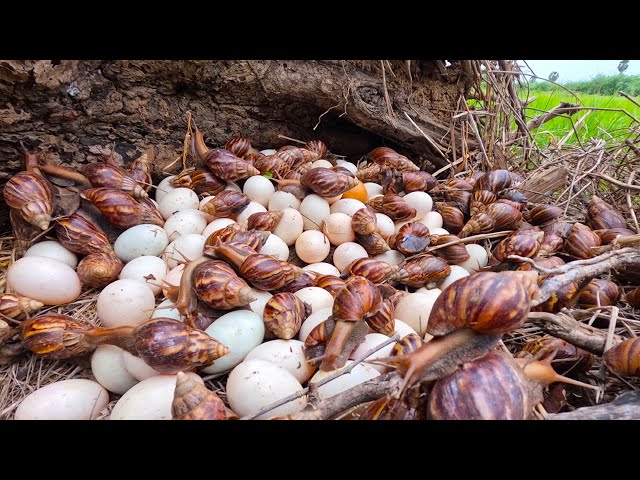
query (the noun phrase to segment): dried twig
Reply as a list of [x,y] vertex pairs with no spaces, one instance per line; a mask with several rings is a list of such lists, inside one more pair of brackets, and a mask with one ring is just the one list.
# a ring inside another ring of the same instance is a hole
[[640,391],[624,392],[611,402],[606,404],[580,408],[571,412],[552,414],[548,416],[548,420],[636,420],[640,419]]

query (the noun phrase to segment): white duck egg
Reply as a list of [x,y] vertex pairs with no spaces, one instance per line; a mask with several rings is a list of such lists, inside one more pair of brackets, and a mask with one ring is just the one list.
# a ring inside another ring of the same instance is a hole
[[268,211],[282,211],[287,208],[299,209],[301,201],[292,194],[288,192],[280,191],[276,191],[272,196],[268,204]]
[[161,258],[153,256],[142,256],[134,259],[125,265],[119,275],[119,279],[127,279],[138,280],[144,283],[156,295],[161,292],[161,283],[167,273],[167,266]]
[[295,244],[297,238],[302,234],[304,222],[302,216],[298,210],[291,208],[285,208],[283,211],[283,216],[276,226],[272,233],[278,236],[289,246]]
[[[242,363],[235,367],[229,375],[226,386],[226,393],[231,409],[240,416],[245,416],[253,413],[270,404],[283,398],[303,390],[299,381],[288,371],[270,362],[258,359],[254,359]],[[258,419],[262,419],[299,412],[306,406],[307,400],[305,395],[258,417]]]
[[383,187],[380,185],[376,183],[370,182],[365,182],[364,185],[367,191],[367,201],[369,201],[372,197],[382,195],[383,193]]
[[470,274],[476,273],[488,265],[488,254],[484,247],[480,245],[474,244],[468,244],[464,246],[471,258],[457,265],[467,270]]
[[443,220],[442,216],[439,212],[435,211],[431,211],[418,221],[427,227],[430,231],[430,234],[432,229],[438,228],[442,228]]
[[333,256],[333,262],[335,266],[340,272],[344,271],[345,267],[355,260],[362,258],[368,258],[368,254],[364,248],[360,244],[353,242],[346,242],[339,245],[335,250]]
[[[354,360],[360,357],[368,351],[387,341],[390,338],[385,335],[378,333],[370,333],[365,336],[365,340],[359,345],[357,349],[352,352],[349,358]],[[366,360],[371,360],[390,356],[392,350],[395,344],[392,342],[379,350],[368,356]],[[387,367],[380,365],[370,364],[367,364],[382,374],[387,371]]]
[[155,307],[155,299],[153,293],[146,283],[139,280],[127,279],[122,279],[111,283],[100,292],[97,302],[97,314],[103,326],[107,327],[130,326],[136,326],[148,320],[151,316]]
[[439,288],[443,290],[453,283],[462,278],[469,276],[471,274],[467,270],[462,267],[458,265],[450,265],[451,273],[444,280]]
[[275,188],[272,182],[262,175],[256,175],[247,179],[243,187],[243,193],[252,201],[260,204],[264,207],[267,207],[271,198],[275,192]]
[[332,197],[322,197],[326,199],[329,205],[331,205],[342,198],[342,194],[340,194],[340,195]]
[[184,322],[185,317],[182,316],[176,308],[173,308],[174,304],[171,300],[163,300],[156,308],[150,318],[168,318]]
[[344,198],[337,201],[330,206],[330,213],[343,213],[351,217],[352,217],[355,212],[361,209],[366,207],[366,205],[360,201],[355,199],[349,198]]
[[416,216],[413,218],[416,220],[421,219],[431,211],[433,206],[433,201],[430,195],[425,192],[417,191],[406,194],[403,198],[410,206],[416,210]]
[[340,276],[341,273],[335,266],[325,262],[318,262],[320,263],[315,263],[307,265],[302,270],[318,273],[320,275],[329,275]]
[[216,360],[214,364],[203,369],[204,372],[210,374],[226,372],[230,370],[240,363],[249,352],[263,341],[265,330],[263,319],[254,312],[250,310],[235,310],[220,317],[211,324],[204,332],[217,340],[230,349],[230,353]]
[[303,262],[311,264],[321,262],[329,255],[330,249],[330,243],[328,238],[321,232],[317,230],[306,230],[297,239],[295,243],[295,249],[298,256]]
[[242,192],[241,188],[234,182],[227,182],[227,185],[224,190],[230,190],[235,191]]
[[[111,412],[110,420],[172,420],[171,407],[173,400],[177,375],[156,375],[148,378],[140,382],[126,392],[118,401]],[[186,373],[203,385],[204,383],[201,378],[195,374],[190,372]]]
[[396,318],[406,323],[417,332],[421,337],[425,335],[430,314],[434,304],[441,292],[439,289],[429,290],[429,293],[412,293],[401,298],[398,302],[395,308],[395,318]]
[[266,255],[270,255],[282,261],[287,261],[289,257],[290,253],[289,248],[283,239],[278,236],[274,234],[270,234],[265,243],[258,251],[258,253]]
[[22,258],[12,263],[7,272],[7,282],[15,293],[41,302],[47,305],[57,305],[69,303],[76,299],[81,294],[81,283],[75,271],[68,265],[60,261],[45,257],[31,256]]
[[357,166],[354,164],[350,162],[343,160],[337,160],[336,163],[337,166],[340,166],[345,168],[354,174],[357,172]]
[[147,364],[139,357],[133,355],[127,351],[123,351],[122,354],[123,360],[123,364],[128,373],[134,378],[139,381],[142,381],[153,376],[162,375],[162,373],[157,371]]
[[311,314],[302,324],[300,329],[298,333],[298,339],[303,342],[304,342],[311,331],[318,325],[327,319],[332,315],[332,307],[319,310]]
[[189,234],[179,237],[168,245],[162,256],[169,269],[175,268],[178,264],[178,261],[182,262],[194,260],[203,256],[204,248],[206,239],[203,235],[195,234]]
[[59,261],[69,266],[70,268],[75,269],[78,264],[78,259],[77,255],[66,248],[63,245],[56,241],[43,241],[33,245],[24,253],[24,257],[35,256],[51,258]]
[[100,345],[94,352],[91,358],[91,369],[94,376],[98,382],[109,391],[118,394],[123,394],[135,385],[139,381],[126,370],[124,363],[123,350],[116,346],[112,345]]
[[237,215],[237,222],[245,226],[247,226],[248,219],[252,214],[262,212],[267,212],[266,208],[259,203],[251,201],[245,208],[242,212]]
[[119,259],[126,263],[140,256],[145,255],[160,256],[167,246],[169,242],[168,236],[163,228],[156,225],[146,224],[141,224],[129,228],[119,235],[114,244],[114,250]]
[[263,149],[265,150],[261,150],[260,153],[266,156],[270,156],[276,154],[277,150],[275,149]]
[[254,312],[261,318],[263,318],[264,308],[269,299],[273,296],[270,292],[256,289],[254,287],[253,292],[256,299],[249,304],[249,308]]
[[311,306],[312,313],[328,308],[332,308],[334,302],[334,298],[330,293],[323,289],[318,287],[306,287],[299,290],[294,293],[299,299]]
[[400,339],[404,338],[405,336],[412,333],[417,334],[417,332],[410,326],[404,322],[396,318],[395,321],[395,329],[394,333],[398,333],[400,337]]
[[305,230],[321,230],[323,221],[331,214],[330,206],[326,199],[316,194],[309,194],[302,201],[299,208],[300,213],[303,215],[303,225]]
[[286,370],[294,376],[301,384],[305,382],[312,376],[316,369],[315,367],[306,361],[303,349],[304,343],[298,340],[292,339],[288,340],[278,339],[263,343],[250,351],[245,358],[244,362],[257,359],[266,361]]
[[[368,364],[360,363],[353,368],[350,373],[345,374],[319,387],[318,392],[320,399],[324,400],[345,391],[380,375],[378,371]],[[310,384],[316,383],[335,372],[336,371],[319,371],[310,379]],[[347,360],[345,367],[349,366],[353,361]]]
[[322,230],[324,234],[328,237],[330,241],[333,245],[338,246],[346,242],[355,242],[355,235],[352,229],[352,221],[351,217],[343,213],[334,213],[326,217]]
[[191,189],[179,187],[164,195],[161,201],[159,201],[159,210],[165,220],[166,220],[177,212],[188,209],[198,209],[200,205],[199,199],[196,193]]
[[381,213],[376,213],[376,220],[377,224],[376,228],[376,232],[380,234],[385,240],[391,235],[395,234],[395,225],[393,220],[389,217]]
[[396,266],[400,264],[405,258],[403,254],[396,250],[388,250],[388,251],[373,257],[376,260],[383,261],[388,264]]
[[155,198],[156,202],[160,202],[163,198],[166,195],[175,189],[172,183],[173,179],[177,176],[173,175],[165,178],[161,180],[156,189]]
[[436,235],[449,235],[450,233],[446,230],[443,228],[433,228],[435,229],[430,229],[430,233]]
[[94,381],[83,379],[70,379],[56,382],[37,389],[25,398],[16,409],[15,420],[94,420],[107,405],[109,401],[109,394],[100,384]]
[[164,227],[163,227],[170,241],[176,240],[180,236],[191,234],[202,234],[207,225],[207,220],[205,214],[199,210],[191,209],[186,209],[175,213],[166,220]]
[[218,218],[209,223],[202,233],[202,236],[206,239],[213,233],[234,223],[236,223],[235,221],[229,218]]
[[329,161],[322,159],[313,162],[311,166],[312,169],[321,167],[330,169],[334,166]]

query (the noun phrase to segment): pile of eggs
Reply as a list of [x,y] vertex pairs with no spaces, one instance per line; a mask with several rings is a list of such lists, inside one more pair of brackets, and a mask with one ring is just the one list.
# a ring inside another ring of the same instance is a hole
[[[338,275],[355,259],[368,257],[367,251],[358,243],[351,225],[353,215],[369,201],[383,193],[383,187],[378,183],[363,182],[339,196],[328,199],[311,192],[301,200],[288,191],[280,191],[268,176],[256,175],[237,182],[228,182],[226,189],[241,191],[250,199],[249,205],[239,214],[230,218],[213,218],[201,209],[212,197],[201,198],[191,189],[173,186],[174,175],[164,178],[156,188],[155,201],[165,221],[164,226],[142,224],[123,230],[113,245],[116,256],[124,263],[118,279],[101,290],[97,298],[97,318],[103,327],[136,326],[152,318],[184,319],[166,296],[168,285],[179,286],[185,263],[203,256],[206,240],[214,232],[236,223],[246,226],[249,216],[257,212],[282,211],[282,218],[258,252],[287,262],[293,254],[305,265],[302,269],[324,275]],[[248,415],[327,376],[304,359],[304,341],[311,330],[332,315],[333,296],[320,287],[306,287],[294,293],[312,308],[295,339],[268,339],[263,320],[263,310],[272,293],[253,288],[256,299],[247,308],[230,311],[213,322],[205,332],[229,348],[231,352],[199,372],[203,375],[227,374],[226,397],[230,408],[239,416]],[[96,381],[75,379],[60,381],[36,390],[21,403],[15,414],[16,419],[93,419],[100,415],[114,394],[120,396],[110,414],[110,419],[170,419],[176,376],[163,374],[150,367],[141,359],[113,345],[101,345],[91,356],[91,370]],[[7,281],[12,291],[50,306],[72,303],[81,295],[82,286],[77,274],[78,256],[53,239],[32,245],[8,270]],[[431,309],[442,288],[485,267],[489,256],[481,245],[467,244],[469,260],[451,267],[451,273],[437,289],[420,288],[401,298],[395,308],[395,331],[401,338],[415,332],[427,341],[426,325]],[[402,197],[417,213],[410,221],[423,223],[432,234],[446,235],[442,215],[434,210],[431,195],[418,190]],[[364,362],[345,375],[320,387],[320,398],[327,398],[384,373],[385,367]],[[386,240],[408,221],[395,222],[387,215],[376,213],[376,231]],[[276,408],[261,418],[298,412],[306,406],[306,396]],[[378,333],[369,333],[364,342],[350,356],[350,361],[389,338]],[[394,249],[373,258],[398,266],[406,257]],[[337,164],[353,172],[357,170],[353,164],[338,159]],[[373,356],[386,357],[394,345],[388,345]],[[317,160],[312,166],[332,167],[326,160]],[[191,373],[200,382],[201,376]]]

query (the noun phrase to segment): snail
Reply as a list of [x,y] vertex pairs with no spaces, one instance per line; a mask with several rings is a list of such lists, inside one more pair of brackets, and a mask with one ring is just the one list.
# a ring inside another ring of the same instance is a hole
[[345,280],[333,275],[321,275],[313,280],[313,286],[321,288],[327,291],[334,297],[340,290],[344,286]]
[[273,257],[265,255],[256,254],[254,255],[249,255],[240,268],[239,274],[257,289],[270,291],[283,289],[288,283],[305,274],[305,271],[298,267],[287,262],[278,260]]
[[358,243],[365,249],[368,255],[372,256],[379,255],[391,250],[390,246],[378,232],[375,232],[370,234],[364,235],[355,232],[355,238]]
[[517,255],[522,257],[531,258],[535,257],[540,249],[540,240],[545,234],[541,232],[528,232],[515,232],[497,244],[492,253],[496,261],[501,262],[507,262],[510,255]]
[[125,166],[125,170],[128,176],[130,177],[140,184],[144,190],[148,192],[152,185],[152,163],[155,157],[155,150],[151,147],[146,149],[145,153],[135,159]]
[[256,154],[260,154],[257,150],[253,148],[250,142],[247,138],[241,137],[234,137],[229,140],[225,143],[224,148],[232,153],[238,157],[243,158],[249,153]]
[[229,151],[224,149],[211,149],[206,154],[203,160],[205,164],[214,175],[226,181],[235,181],[248,178],[261,173],[251,163],[238,157]]
[[63,218],[56,220],[55,230],[57,238],[62,245],[73,252],[84,255],[89,255],[95,253],[113,254],[113,248],[102,229],[77,212]]
[[367,203],[370,206],[376,211],[384,214],[395,221],[400,221],[412,219],[416,216],[416,210],[409,205],[403,198],[396,195],[384,195],[370,199]]
[[394,319],[395,307],[393,301],[388,298],[382,300],[379,308],[374,314],[366,318],[366,322],[373,331],[390,337],[395,331],[395,317]]
[[177,373],[174,395],[171,407],[172,417],[175,420],[225,420],[227,417],[227,410],[222,400],[213,391],[209,390],[203,385],[196,381],[191,377],[182,372]]
[[[464,244],[458,242],[457,244],[451,245],[436,250],[432,253],[442,258],[450,265],[455,265],[463,263],[469,260],[471,257]],[[461,240],[455,235],[431,235],[432,246],[439,246],[458,241]]]
[[10,318],[20,319],[38,310],[44,306],[44,303],[21,295],[5,293],[0,295],[0,314]]
[[366,207],[358,210],[352,215],[351,226],[354,232],[361,235],[368,235],[376,232],[377,222],[375,211],[370,207]]
[[640,287],[638,287],[626,293],[626,299],[629,304],[633,307],[636,308],[640,308]]
[[524,345],[522,349],[518,354],[518,358],[527,358],[534,356],[539,358],[545,357],[550,353],[556,352],[551,362],[555,369],[561,373],[588,371],[592,366],[595,359],[594,355],[567,342],[558,338],[547,336],[535,339]]
[[113,252],[109,253],[97,252],[99,253],[93,253],[87,256],[80,261],[77,267],[77,273],[81,282],[88,287],[98,289],[103,288],[117,279],[124,266],[122,262]]
[[250,230],[256,230],[273,232],[283,216],[283,211],[271,211],[267,212],[256,212],[249,216],[247,220],[247,228]]
[[419,222],[410,222],[401,226],[396,234],[389,237],[388,242],[389,248],[397,250],[406,255],[412,255],[423,252],[430,244],[432,239],[429,233],[429,229],[423,224]]
[[626,228],[627,226],[623,216],[612,208],[608,203],[596,196],[593,196],[587,208],[586,218],[586,222],[593,230],[602,229],[609,229]]
[[564,211],[560,208],[554,205],[546,204],[539,204],[525,212],[524,215],[525,220],[531,224],[536,226],[548,224],[563,215]]
[[392,194],[396,195],[403,192],[408,193],[419,191],[427,192],[433,189],[437,183],[436,179],[429,173],[421,171],[402,171],[386,170],[382,176],[382,185],[384,194]]
[[82,172],[87,178],[93,187],[107,187],[121,190],[136,198],[148,198],[147,193],[141,185],[135,180],[129,176],[125,170],[113,164],[103,163],[90,163],[82,167]]
[[443,282],[451,273],[451,268],[446,261],[439,257],[429,254],[423,254],[419,257],[409,261],[389,275],[385,280],[396,281],[404,285],[417,288],[424,287],[430,288]]
[[200,207],[202,211],[215,218],[228,217],[239,214],[243,210],[249,205],[250,199],[241,192],[230,190],[224,190]]
[[8,180],[4,187],[3,194],[4,199],[8,206],[18,211],[24,220],[42,230],[46,230],[49,226],[53,211],[53,188],[49,182],[41,173],[20,172]]
[[587,308],[601,306],[611,306],[616,304],[620,298],[621,294],[620,288],[613,282],[602,279],[592,279],[580,293],[578,299],[578,304],[584,308]]
[[139,202],[121,190],[104,187],[99,187],[85,190],[80,193],[81,197],[93,203],[110,223],[119,228],[126,229],[139,224],[152,224],[160,226],[164,226],[164,219],[153,203],[145,202]]
[[440,213],[442,217],[442,224],[447,230],[455,234],[459,233],[464,226],[465,222],[464,213],[457,207],[451,203],[443,202],[435,202],[435,210]]
[[613,371],[627,375],[634,376],[640,376],[640,339],[634,338],[623,341],[604,353],[603,358],[605,365]]
[[198,195],[212,195],[214,196],[225,190],[227,182],[219,178],[207,170],[203,169],[190,169],[182,172],[172,179],[173,186],[177,188],[181,187],[191,189]]
[[520,211],[512,206],[502,203],[496,202],[489,205],[483,206],[465,225],[459,234],[460,239],[468,236],[480,233],[487,233],[501,230],[514,228],[520,225],[522,221],[522,215]]
[[601,246],[601,238],[588,227],[577,222],[571,229],[564,243],[563,250],[565,253],[574,258],[583,259],[592,258],[596,254],[591,248]]
[[[189,263],[184,271],[180,286],[180,293],[193,290],[199,299],[212,308],[216,309],[227,310],[246,305],[257,299],[252,290],[244,280],[236,275],[233,269],[224,262],[207,259],[203,257]],[[182,296],[176,307],[180,310],[184,304]]]
[[265,327],[279,338],[286,340],[293,338],[298,332],[303,322],[311,313],[311,306],[301,300],[295,294],[284,292],[273,295],[265,304],[263,316]]
[[416,171],[420,170],[419,167],[412,162],[406,157],[397,153],[395,150],[387,147],[378,147],[367,154],[367,157],[371,158],[375,164],[392,169],[403,171]]

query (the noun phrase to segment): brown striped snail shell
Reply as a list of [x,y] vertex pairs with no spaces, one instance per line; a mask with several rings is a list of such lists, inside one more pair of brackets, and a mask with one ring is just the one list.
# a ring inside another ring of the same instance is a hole
[[[490,334],[505,333],[515,330],[525,322],[530,309],[531,297],[535,292],[538,283],[526,283],[513,276],[492,272],[480,272],[463,278],[448,286],[436,300],[430,315],[426,331],[433,336],[445,335],[459,328],[470,328],[480,333]],[[537,272],[510,272],[526,279],[537,278]]]
[[513,207],[504,203],[496,202],[481,208],[466,224],[459,234],[460,239],[472,235],[482,233],[488,233],[505,229],[510,229],[518,227],[522,221],[522,215],[520,211]]
[[196,294],[200,300],[212,308],[216,309],[227,310],[246,305],[257,299],[252,290],[244,280],[236,275],[232,268],[225,263],[220,261],[209,261],[197,267],[193,277],[193,283]]
[[397,172],[391,169],[385,171],[381,174],[382,180],[383,194],[388,195],[397,195],[404,192],[404,183],[402,179],[402,172]]
[[223,401],[215,393],[196,381],[190,376],[182,372],[177,372],[176,383],[171,409],[173,420],[226,420],[226,408]]
[[591,248],[601,246],[601,242],[600,237],[596,234],[588,227],[582,224],[576,223],[565,240],[563,248],[564,252],[574,258],[585,259],[595,256],[595,252]]
[[328,150],[326,144],[320,140],[312,140],[306,143],[306,148],[310,151],[319,159],[324,158]]
[[23,318],[29,314],[38,310],[44,306],[42,302],[35,300],[16,294],[5,293],[0,295],[0,314],[10,318],[19,319]]
[[640,308],[640,287],[638,287],[628,292],[627,292],[625,297],[627,301],[632,307],[636,308]]
[[351,226],[353,230],[356,234],[367,235],[374,233],[376,231],[377,223],[376,212],[370,207],[369,206],[360,209],[353,214]]
[[375,210],[388,216],[395,221],[402,221],[411,219],[415,217],[417,212],[403,198],[396,195],[384,195],[370,199],[366,204],[370,206]]
[[235,137],[225,142],[224,148],[232,153],[238,157],[242,158],[253,149],[250,142],[247,138],[241,137]]
[[278,260],[276,258],[266,255],[257,254],[248,256],[240,269],[240,274],[244,278],[256,288],[262,290],[279,290],[283,288],[298,277],[304,275],[305,271],[298,267],[287,262]]
[[216,245],[209,247],[207,247],[204,253],[224,261],[232,266],[237,270],[239,269],[248,256],[257,253],[255,249],[245,243],[237,242],[222,242],[220,238],[216,238]]
[[455,234],[461,231],[465,223],[464,213],[458,208],[452,204],[444,202],[435,202],[435,210],[440,213],[443,219],[443,227]]
[[406,255],[414,255],[422,252],[431,244],[431,238],[429,234],[429,229],[423,224],[419,222],[410,222],[401,226],[396,234],[389,236],[388,243],[390,248],[397,250]]
[[[448,264],[453,265],[462,263],[468,260],[470,256],[464,244],[458,243],[459,244],[452,245],[432,251],[438,256],[446,260]],[[459,238],[455,235],[431,235],[432,246],[438,246],[459,240]]]
[[155,157],[155,150],[150,146],[141,156],[135,159],[125,166],[125,170],[128,176],[130,177],[140,184],[144,190],[148,192],[151,188],[152,184],[152,162]]
[[603,358],[605,364],[613,371],[627,375],[634,376],[640,376],[640,338],[633,338],[622,342],[605,352]]
[[626,228],[617,228],[613,229],[605,229],[593,230],[599,237],[603,245],[607,245],[614,242],[618,236],[622,237],[626,237],[635,235],[635,232]]
[[430,254],[426,254],[404,264],[401,268],[387,278],[391,281],[396,281],[405,285],[416,288],[440,284],[451,273],[451,269],[447,262],[441,258]]
[[470,205],[470,215],[472,216],[476,214],[483,206],[496,202],[498,198],[497,194],[491,191],[487,190],[474,190],[472,193],[469,205]]
[[395,343],[389,356],[398,356],[407,355],[417,350],[425,343],[419,335],[415,333],[410,333]]
[[557,220],[553,222],[544,226],[543,231],[546,233],[558,235],[560,237],[565,241],[574,225],[574,224],[569,222],[561,221]]
[[132,178],[128,176],[125,170],[115,165],[104,163],[93,163],[82,166],[82,172],[88,179],[93,187],[107,187],[121,190],[136,198],[144,198],[148,197],[147,193],[141,185]]
[[23,219],[42,230],[46,230],[49,225],[53,211],[53,189],[48,180],[38,173],[20,172],[10,178],[5,185],[3,192],[4,199],[8,206],[19,211]]
[[371,182],[378,183],[383,172],[383,168],[379,165],[375,163],[372,163],[358,169],[355,175],[360,181],[364,183]]
[[355,234],[356,240],[366,251],[368,255],[373,256],[381,254],[391,249],[388,244],[380,234],[376,232],[366,235],[362,235],[358,233]]
[[626,222],[623,216],[612,208],[608,203],[596,196],[593,196],[587,208],[586,223],[593,229],[605,229],[626,228],[627,226]]
[[345,279],[350,276],[360,276],[365,278],[374,283],[379,283],[390,277],[392,275],[398,272],[399,267],[391,265],[383,261],[377,260],[370,258],[360,258],[354,260],[347,265],[342,273],[342,277]]
[[564,240],[559,236],[553,233],[544,232],[543,235],[538,253],[539,256],[547,256],[551,255],[563,249],[564,244]]
[[563,215],[564,211],[560,208],[554,205],[548,204],[539,204],[524,213],[524,217],[526,221],[533,225],[544,225],[555,220]]
[[366,322],[373,331],[390,337],[395,331],[395,320],[394,316],[395,312],[395,308],[391,299],[383,299],[377,311],[372,315],[366,318]]
[[358,185],[358,181],[355,177],[351,177],[343,173],[335,171],[331,169],[323,167],[316,167],[304,173],[300,180],[301,185],[310,189],[315,193],[323,197],[332,197],[340,195]]
[[309,271],[305,271],[302,275],[298,276],[289,282],[286,283],[282,288],[278,289],[281,292],[285,292],[294,293],[303,288],[314,286],[315,281],[318,276],[316,272]]
[[265,304],[263,316],[265,327],[279,338],[287,340],[293,338],[299,331],[303,321],[311,314],[311,307],[292,293],[281,292],[274,295]]
[[243,159],[224,149],[210,149],[207,153],[203,161],[212,173],[216,176],[226,181],[235,181],[245,179],[261,173],[251,163]]
[[323,321],[311,330],[304,341],[306,346],[313,347],[321,345],[326,343],[330,338],[331,334],[329,329],[329,325],[333,325],[334,323],[332,319]]
[[344,285],[335,298],[333,308],[333,316],[334,320],[339,321],[356,322],[372,315],[379,309],[382,302],[382,297],[379,291],[373,283],[364,277],[354,275],[348,278]]
[[512,177],[510,172],[503,169],[489,171],[487,172],[476,180],[473,186],[473,190],[485,190],[496,193],[509,188],[512,183]]
[[59,242],[66,248],[75,253],[83,255],[89,255],[95,253],[113,253],[113,248],[101,228],[95,225],[90,221],[77,213],[74,213],[56,221],[55,231]]
[[242,243],[257,251],[264,245],[271,232],[254,230],[248,231],[238,229],[231,225],[212,233],[207,239],[205,243],[206,246],[215,246],[218,240],[224,243],[229,243],[233,242],[238,243]]
[[290,166],[287,161],[277,154],[273,155],[267,156],[262,156],[254,161],[254,167],[263,175],[270,172],[272,175],[284,177],[286,173],[290,170]]
[[283,211],[270,211],[266,212],[256,212],[249,216],[247,220],[247,228],[256,230],[272,232],[276,227],[284,215]]
[[[589,371],[594,362],[596,356],[571,344],[558,338],[550,336],[545,336],[526,343],[522,348],[522,352],[539,357],[546,351],[556,353],[551,362],[555,370],[560,373]],[[523,353],[519,353],[518,357],[524,357]]]
[[510,189],[499,193],[499,198],[497,201],[510,204],[521,211],[523,211],[527,205],[528,201],[527,197],[519,191],[514,189]]
[[401,171],[417,171],[421,169],[406,157],[397,153],[395,150],[387,147],[378,147],[367,154],[368,157],[372,159],[375,163],[388,168]]
[[151,224],[160,226],[164,226],[164,219],[156,207],[152,208],[147,204],[139,203],[129,195],[121,190],[104,187],[100,187],[85,190],[80,193],[81,197],[93,203],[100,211],[107,221],[117,227],[123,229],[127,229],[133,226],[141,224]]
[[536,256],[540,248],[540,239],[545,235],[541,232],[534,233],[523,233],[511,235],[499,242],[494,249],[492,253],[495,259],[499,262],[507,262],[510,255],[516,255],[528,258],[532,258]]
[[124,265],[120,259],[113,253],[102,253],[101,252],[91,254],[83,258],[79,263],[77,267],[77,274],[82,284],[88,287],[98,289],[103,288],[116,280]]
[[224,190],[219,193],[201,207],[202,211],[216,218],[221,218],[230,217],[238,214],[244,210],[250,203],[250,199],[241,192],[233,190]]
[[189,186],[185,187],[192,189],[197,195],[216,195],[224,191],[228,183],[207,170],[201,169],[196,169],[189,174],[189,180],[190,178]]
[[437,180],[430,173],[422,171],[405,171],[407,170],[401,172],[404,190],[407,194],[416,191],[422,191],[427,192],[433,189],[437,184]]
[[386,283],[381,284],[376,285],[381,294],[384,299],[390,299],[395,307],[400,299],[405,296],[409,295],[409,292],[403,290],[399,290],[392,286]]
[[325,290],[335,297],[339,290],[344,286],[345,280],[333,275],[322,275],[315,278],[313,286],[319,287]]
[[294,147],[284,150],[279,150],[277,153],[278,156],[284,159],[291,169],[296,169],[300,165],[312,162],[319,159],[317,153],[305,148],[298,147]]
[[212,337],[201,331],[192,328],[179,321],[166,318],[155,318],[138,325],[134,330],[133,337],[135,350],[145,363],[162,373],[171,374],[196,368],[212,365],[215,360],[229,353],[229,349]]
[[578,298],[578,303],[581,307],[586,308],[601,306],[611,306],[616,305],[620,298],[621,294],[620,288],[615,283],[608,280],[600,279],[597,278],[590,281],[580,294]]

